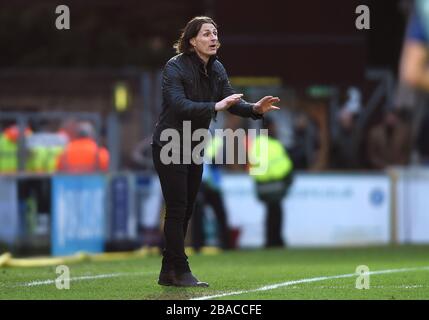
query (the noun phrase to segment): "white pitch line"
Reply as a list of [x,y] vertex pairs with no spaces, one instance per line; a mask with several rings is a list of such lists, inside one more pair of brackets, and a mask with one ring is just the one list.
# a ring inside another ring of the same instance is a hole
[[[381,285],[375,286],[371,285],[370,289],[411,289],[422,288],[426,288],[429,286],[419,285],[410,285],[390,286],[385,286]],[[348,286],[321,286],[311,287],[311,289],[351,289],[350,285]],[[297,286],[291,286],[287,288],[289,288],[293,290],[298,290],[296,289],[302,290],[306,290],[309,288]]]
[[282,287],[289,286],[297,284],[313,282],[328,280],[332,279],[345,278],[356,277],[360,275],[366,275],[364,274],[372,275],[405,272],[414,271],[429,270],[429,266],[424,267],[405,268],[399,269],[391,269],[375,271],[370,272],[361,274],[354,273],[350,274],[346,274],[333,276],[323,276],[319,277],[296,280],[289,281],[271,285],[264,286],[256,289],[238,291],[208,296],[199,297],[190,299],[191,300],[207,300],[229,296],[245,294],[254,292],[265,291],[275,289]]
[[[125,276],[141,275],[144,274],[148,275],[149,274],[154,274],[152,273],[145,273],[140,272],[136,273],[117,273],[105,274],[93,275],[74,277],[70,277],[70,281],[90,280],[101,279],[118,277]],[[31,287],[35,286],[46,285],[55,284],[56,280],[49,279],[47,280],[43,280],[33,281],[26,283],[19,284],[18,286]]]

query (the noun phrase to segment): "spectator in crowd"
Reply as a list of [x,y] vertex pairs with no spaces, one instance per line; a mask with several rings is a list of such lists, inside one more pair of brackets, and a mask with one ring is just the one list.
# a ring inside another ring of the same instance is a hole
[[152,152],[152,147],[151,145],[152,137],[146,137],[137,143],[134,147],[131,154],[131,159],[132,157],[133,162],[139,166],[139,169],[146,170],[150,170],[154,169],[153,165]]
[[343,107],[344,110],[346,110],[351,113],[356,114],[360,113],[362,106],[362,95],[360,90],[356,87],[353,87],[353,86],[348,88],[347,93],[348,99]]
[[403,48],[400,66],[400,82],[416,90],[418,98],[414,107],[413,128],[412,146],[416,149],[420,157],[420,161],[424,163],[429,163],[429,148],[426,137],[429,127],[429,108],[428,104],[429,84],[429,13],[425,8],[428,1],[416,0],[414,8],[411,13],[409,20],[405,38]]
[[345,170],[350,169],[356,169],[360,167],[359,148],[360,139],[357,130],[357,121],[358,115],[346,109],[342,109],[337,119],[338,119],[339,130],[336,136],[333,136],[331,148],[331,167],[334,169],[341,169]]
[[415,88],[420,89],[425,91],[429,91],[429,70],[427,67],[429,60],[429,14],[423,8],[423,1],[416,1],[415,9],[410,17],[403,49],[400,70],[401,79]]
[[428,137],[429,129],[429,112],[426,112],[424,115],[420,125],[420,129],[418,132],[416,139],[416,146],[419,157],[419,163],[425,165],[429,165],[429,141]]
[[59,171],[73,173],[89,173],[99,171],[107,171],[109,167],[109,153],[107,149],[99,146],[95,140],[95,131],[91,123],[82,121],[77,126],[76,137],[69,142],[64,151],[59,157],[57,163],[57,168]]
[[311,121],[307,115],[303,113],[299,113],[294,119],[293,130],[293,145],[290,150],[290,155],[296,170],[305,170],[310,168],[313,164],[316,158],[318,151],[320,147],[320,143],[318,133],[316,128],[312,125]]
[[[18,168],[18,142],[20,135],[19,129],[17,125],[10,125],[3,130],[0,135],[0,173],[13,173],[17,172]],[[30,128],[26,128],[24,135],[26,138],[31,136],[32,132]]]
[[391,165],[405,165],[409,163],[410,149],[410,127],[403,120],[398,113],[398,111],[390,110],[385,113],[385,114],[381,123],[372,128],[369,135],[367,147],[368,149],[368,155],[371,168],[382,170]]
[[76,138],[77,130],[79,121],[78,121],[75,119],[71,118],[64,121],[62,123],[59,130],[58,129],[58,134],[60,134],[64,136],[68,141],[70,141]]
[[55,123],[44,120],[40,120],[35,127],[36,131],[27,139],[26,144],[28,153],[26,169],[31,172],[44,173],[53,173],[56,169],[56,162],[59,155],[63,152],[65,147],[68,142],[68,138],[60,133],[56,132]]

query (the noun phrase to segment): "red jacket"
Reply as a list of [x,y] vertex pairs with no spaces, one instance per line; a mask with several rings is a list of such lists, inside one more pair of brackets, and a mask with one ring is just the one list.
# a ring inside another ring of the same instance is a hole
[[109,167],[109,153],[106,148],[98,146],[94,140],[86,137],[87,138],[79,138],[71,141],[67,146],[64,151],[59,157],[57,163],[57,170],[72,173],[84,173],[100,171],[107,171]]

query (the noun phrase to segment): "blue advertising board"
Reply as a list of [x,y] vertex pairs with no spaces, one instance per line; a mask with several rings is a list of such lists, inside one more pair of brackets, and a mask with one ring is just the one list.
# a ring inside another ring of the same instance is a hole
[[128,226],[130,206],[129,205],[129,195],[130,191],[127,176],[122,175],[121,177],[120,175],[112,177],[110,185],[110,196],[109,202],[111,207],[111,211],[110,232],[112,239],[117,240],[127,238],[129,233]]
[[80,251],[95,253],[103,252],[106,235],[105,192],[106,194],[105,177],[100,175],[71,176],[63,175],[59,175],[52,178],[52,220],[51,247],[52,255],[56,256],[65,255],[70,255]]
[[0,241],[3,241],[9,244],[12,244],[18,236],[20,231],[19,228],[18,201],[17,182],[15,178],[1,177],[0,180]]

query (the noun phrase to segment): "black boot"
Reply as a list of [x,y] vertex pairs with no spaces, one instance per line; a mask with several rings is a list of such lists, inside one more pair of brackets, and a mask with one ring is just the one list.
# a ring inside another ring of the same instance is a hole
[[172,286],[175,285],[175,274],[174,270],[162,271],[164,270],[162,270],[159,275],[158,285],[168,286]]
[[176,274],[174,278],[174,285],[180,287],[208,287],[209,285],[208,283],[199,281],[191,272],[186,272],[179,275]]
[[163,256],[161,270],[159,276],[158,284],[161,285],[166,286],[170,286],[174,285],[175,278],[175,274],[173,266],[166,252],[166,250],[163,250]]

